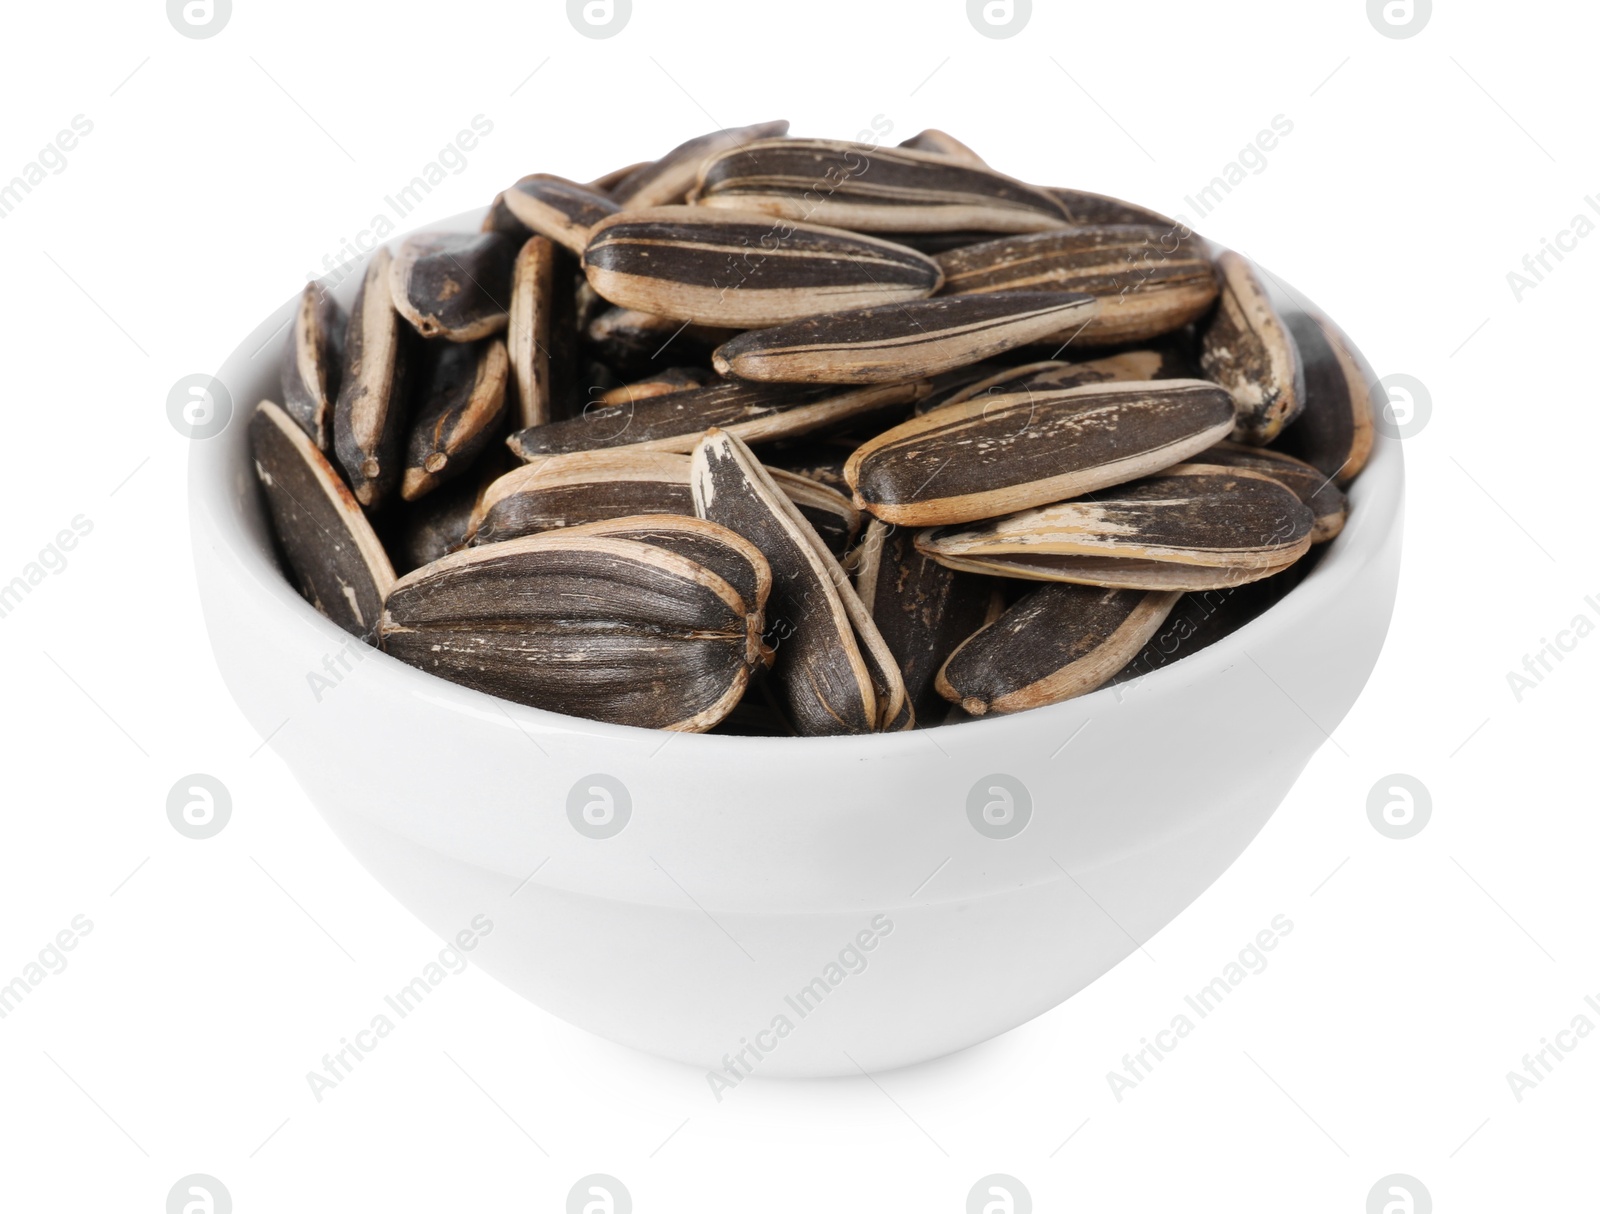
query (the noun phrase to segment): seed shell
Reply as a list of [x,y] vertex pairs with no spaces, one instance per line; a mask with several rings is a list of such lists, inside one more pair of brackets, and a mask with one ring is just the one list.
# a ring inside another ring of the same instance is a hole
[[1221,292],[1216,311],[1202,331],[1200,361],[1206,377],[1226,387],[1234,397],[1239,417],[1233,436],[1238,441],[1260,446],[1272,441],[1301,411],[1305,395],[1304,369],[1296,346],[1253,265],[1238,254],[1227,250],[1216,262],[1223,278]]
[[637,378],[653,374],[666,362],[694,362],[709,359],[714,348],[738,334],[738,329],[698,325],[635,310],[608,306],[590,319],[585,328],[585,336],[595,354],[624,375]]
[[[719,524],[688,514],[644,514],[594,522],[566,529],[563,533],[568,536],[603,536],[637,541],[668,549],[711,570],[733,587],[747,604],[766,604],[772,588],[772,571],[766,559],[755,546],[738,534]],[[762,661],[769,665],[773,656],[767,650]]]
[[338,391],[339,371],[346,318],[336,299],[318,283],[306,284],[285,347],[280,376],[285,411],[298,423],[321,452],[330,450],[333,410]]
[[719,722],[742,698],[752,667],[762,660],[762,604],[746,602],[727,581],[703,565],[660,546],[616,538],[552,533],[525,537],[456,553],[410,574],[395,584],[387,599],[380,631],[383,648],[398,659],[472,688],[515,701],[594,720],[679,731],[701,731]]
[[631,176],[654,165],[656,161],[641,161],[609,172],[585,184],[585,188],[595,192],[614,196],[614,190]]
[[1135,224],[1155,225],[1181,235],[1188,235],[1190,230],[1186,226],[1150,209],[1111,196],[1067,188],[1049,187],[1046,191],[1059,201],[1073,218],[1074,223],[1084,225]]
[[916,413],[920,415],[947,404],[959,404],[972,399],[1024,392],[1047,392],[1102,383],[1155,380],[1163,366],[1162,356],[1154,350],[1135,350],[1083,362],[1048,360],[1005,368],[968,383],[958,385],[942,395],[933,393],[917,403]]
[[1066,499],[1153,473],[1201,452],[1229,432],[1233,419],[1232,401],[1224,390],[1200,380],[1095,384],[1051,391],[1027,391],[977,398],[916,417],[871,439],[853,454],[844,469],[858,506],[887,521],[910,526],[932,526],[990,518]]
[[439,485],[462,474],[495,435],[505,414],[509,361],[505,342],[496,339],[470,345],[436,343],[420,385],[422,390],[408,443],[406,466],[400,486],[403,500],[416,501]]
[[706,368],[685,367],[673,367],[645,379],[623,384],[602,394],[596,401],[601,405],[627,405],[657,396],[668,395],[678,391],[708,386],[719,378],[713,372]]
[[971,525],[920,532],[918,549],[953,568],[1027,579],[1140,590],[1205,590],[1240,584],[1276,573],[1303,556],[1310,546],[1311,511],[1278,481],[1253,471],[1184,463],[1156,475],[1073,500]]
[[695,202],[708,207],[752,210],[789,219],[803,219],[857,231],[942,231],[970,229],[1000,232],[1022,232],[1064,227],[1070,220],[1065,208],[1049,194],[988,169],[957,163],[944,154],[831,140],[793,139],[760,141],[706,162]]
[[581,254],[595,225],[618,212],[618,204],[608,196],[554,175],[534,174],[523,178],[503,194],[505,207],[526,227],[577,254]]
[[1018,599],[996,622],[976,633],[955,651],[937,675],[938,692],[973,716],[1014,712],[1060,702],[1097,689],[1133,658],[1161,625],[1181,595],[1176,592],[1153,592],[1047,584]]
[[972,148],[944,131],[930,127],[901,142],[898,147],[940,155],[977,169],[986,170],[990,167]]
[[625,209],[638,210],[682,202],[695,186],[702,167],[709,158],[720,155],[737,155],[742,148],[755,141],[781,137],[790,129],[787,120],[776,120],[742,127],[721,129],[689,140],[675,148],[660,159],[641,166],[616,184],[610,192]]
[[1349,510],[1348,499],[1332,477],[1306,462],[1280,451],[1223,441],[1194,457],[1194,463],[1249,469],[1271,477],[1287,487],[1311,510],[1313,517],[1311,540],[1313,545],[1332,540],[1342,529]]
[[770,382],[884,383],[926,377],[983,360],[995,354],[1080,327],[1098,312],[1100,302],[1089,296],[1064,292],[998,292],[937,298],[822,315],[740,335],[716,349],[712,365],[724,376]]
[[682,206],[623,212],[596,226],[584,253],[584,269],[592,287],[615,305],[708,325],[742,328],[777,325],[816,313],[926,298],[943,282],[937,263],[922,253],[876,238],[811,224],[782,221],[763,214]]
[[1282,447],[1337,479],[1341,486],[1349,484],[1362,470],[1370,456],[1374,439],[1374,421],[1379,405],[1388,398],[1370,364],[1338,326],[1323,315],[1290,310],[1286,319],[1303,361],[1306,380],[1305,407],[1299,418],[1287,427],[1280,438]]
[[518,416],[522,427],[544,424],[550,420],[551,381],[550,355],[551,323],[555,305],[556,273],[556,248],[548,238],[534,235],[523,244],[514,263],[506,340]]
[[394,306],[423,337],[441,337],[454,342],[470,342],[502,331],[506,326],[513,263],[519,242],[501,232],[470,234],[426,234],[408,238],[391,264],[389,286]]
[[384,536],[395,563],[396,573],[406,573],[465,547],[469,540],[475,510],[492,483],[514,467],[514,458],[502,446],[492,445],[477,458],[468,473],[414,503],[407,503],[396,518],[389,520],[390,531]]
[[380,506],[399,482],[405,425],[406,354],[401,319],[392,304],[389,287],[391,256],[382,246],[372,256],[352,308],[344,346],[344,361],[334,413],[333,442],[335,456],[358,503],[370,509]]
[[270,401],[262,401],[250,419],[250,439],[255,469],[264,493],[278,544],[303,595],[323,614],[348,632],[370,639],[395,576],[389,559],[361,508],[331,464],[283,409]]

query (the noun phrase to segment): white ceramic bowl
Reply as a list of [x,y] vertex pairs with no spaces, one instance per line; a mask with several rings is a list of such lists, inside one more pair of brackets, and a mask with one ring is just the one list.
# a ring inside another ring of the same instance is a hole
[[[219,436],[193,444],[189,503],[199,588],[216,658],[232,695],[351,851],[403,903],[446,940],[484,916],[494,926],[470,956],[489,973],[550,1012],[609,1039],[711,1070],[817,1077],[906,1065],[973,1045],[1046,1011],[1104,973],[1179,913],[1240,855],[1358,695],[1380,651],[1394,602],[1400,554],[1403,470],[1399,443],[1379,434],[1369,466],[1353,486],[1350,522],[1306,579],[1274,608],[1223,640],[1136,683],[1023,714],[904,734],[815,739],[680,735],[595,723],[502,701],[421,672],[355,642],[301,599],[275,565],[248,453],[246,418],[259,398],[278,398],[277,363],[293,299],[265,319],[217,373],[233,397],[233,421]],[[1025,829],[1006,839],[982,834],[968,817],[969,793],[988,803],[997,773],[1020,782],[1032,807]],[[598,800],[596,774],[620,781],[630,813],[620,832],[597,839],[576,829],[568,810]],[[475,230],[480,211],[435,226]],[[360,276],[351,273],[339,290],[347,306]]]

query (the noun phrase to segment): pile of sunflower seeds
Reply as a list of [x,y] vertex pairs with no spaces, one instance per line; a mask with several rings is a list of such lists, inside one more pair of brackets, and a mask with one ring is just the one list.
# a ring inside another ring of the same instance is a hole
[[537,173],[496,196],[479,233],[419,235],[372,257],[348,317],[319,283],[306,286],[283,353],[282,403],[262,402],[250,422],[254,458],[283,562],[311,603],[344,628],[418,668],[506,699],[595,720],[674,730],[813,735],[903,730],[1050,704],[1150,672],[1211,643],[1281,600],[1345,523],[1347,487],[1371,452],[1373,373],[1342,332],[1312,308],[1276,309],[1257,267],[1150,210],[1080,190],[1035,187],[996,172],[965,144],[931,129],[894,148],[787,136],[787,122],[714,132],[587,184]]

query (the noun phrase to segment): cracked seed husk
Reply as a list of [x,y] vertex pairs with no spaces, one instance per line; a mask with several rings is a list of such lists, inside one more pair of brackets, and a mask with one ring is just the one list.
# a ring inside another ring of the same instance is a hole
[[1246,259],[1228,250],[1216,261],[1223,281],[1215,312],[1202,328],[1200,361],[1205,376],[1229,389],[1239,412],[1233,439],[1259,446],[1272,441],[1301,412],[1305,393],[1304,369],[1296,345],[1253,265]]
[[333,442],[334,454],[358,503],[370,509],[380,506],[399,482],[405,431],[406,329],[392,302],[389,287],[390,253],[381,246],[372,256],[348,319],[340,386],[334,409]]
[[320,283],[312,282],[304,288],[286,341],[280,374],[283,408],[325,454],[330,450],[334,404],[337,396],[346,316],[337,301]]
[[401,484],[401,497],[412,502],[468,470],[474,457],[496,436],[505,413],[509,364],[505,342],[495,339],[473,344],[433,343],[418,379],[419,395],[407,449],[407,461]]

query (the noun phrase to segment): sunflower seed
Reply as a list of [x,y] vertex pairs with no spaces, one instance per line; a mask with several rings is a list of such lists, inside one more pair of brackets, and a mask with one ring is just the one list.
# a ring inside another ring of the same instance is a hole
[[761,442],[811,432],[896,405],[912,403],[921,388],[916,384],[890,384],[853,388],[825,386],[771,385],[729,382],[653,397],[634,404],[591,408],[579,417],[519,431],[508,440],[511,450],[522,458],[605,447],[633,446],[651,450],[689,452],[707,428],[717,425],[749,442]]
[[495,480],[513,469],[515,462],[509,451],[498,445],[492,445],[477,458],[469,472],[415,503],[407,503],[396,518],[391,520],[387,547],[393,556],[397,573],[406,573],[467,546],[477,506]]
[[713,366],[724,376],[763,381],[845,383],[886,383],[934,375],[1082,325],[1098,312],[1100,302],[1089,296],[1063,292],[997,292],[922,300],[827,314],[741,335],[720,346],[713,355]]
[[[766,604],[772,587],[772,570],[758,549],[743,537],[721,525],[691,514],[644,514],[593,522],[566,529],[563,534],[570,536],[599,536],[637,541],[664,548],[705,567],[728,582],[746,603]],[[767,650],[762,660],[769,665],[773,656]]]
[[417,415],[412,425],[400,494],[405,501],[414,501],[467,470],[475,456],[488,444],[504,415],[509,364],[505,343],[497,339],[472,345],[435,344],[426,373],[421,378]]
[[585,188],[597,193],[612,195],[614,190],[630,177],[654,165],[656,161],[641,161],[609,172],[584,184]]
[[480,231],[485,233],[496,232],[509,236],[519,243],[524,242],[533,234],[529,228],[510,211],[505,202],[506,190],[494,196],[480,226]]
[[1221,293],[1215,313],[1202,331],[1200,361],[1206,377],[1226,387],[1233,396],[1239,413],[1233,438],[1254,445],[1265,445],[1301,412],[1305,391],[1304,371],[1296,346],[1250,261],[1229,250],[1219,257],[1217,264],[1222,276]]
[[1151,477],[1077,499],[960,528],[950,527],[919,533],[918,549],[955,569],[1037,580],[1141,590],[1206,590],[1236,585],[1276,573],[1303,556],[1310,546],[1311,512],[1292,492],[1275,480],[1253,471],[1184,463]]
[[1084,225],[1139,224],[1156,225],[1185,237],[1191,233],[1187,227],[1153,210],[1106,195],[1066,188],[1048,187],[1046,191],[1065,207],[1075,224]]
[[768,475],[810,525],[824,545],[836,557],[841,557],[850,549],[860,531],[862,519],[860,512],[846,495],[823,483],[784,469],[766,466]]
[[1347,486],[1364,467],[1373,447],[1374,419],[1379,404],[1388,399],[1374,370],[1345,334],[1327,317],[1291,310],[1286,319],[1304,365],[1306,384],[1305,407],[1299,418],[1287,427],[1280,438],[1283,448],[1310,463]]
[[913,532],[874,520],[867,528],[854,579],[861,601],[877,626],[897,664],[917,720],[929,725],[942,717],[945,706],[934,684],[937,672],[955,648],[987,622],[997,587],[996,580],[949,569],[915,550]]
[[860,442],[846,437],[829,436],[814,438],[804,438],[763,448],[762,463],[771,470],[783,470],[822,484],[849,499],[852,491],[844,477],[844,465]]
[[589,320],[584,335],[599,357],[623,373],[638,378],[658,370],[664,355],[676,361],[698,361],[709,358],[715,347],[737,335],[738,329],[698,325],[631,309],[609,307]]
[[972,148],[942,130],[929,128],[901,142],[899,147],[941,155],[977,169],[986,170],[990,167]]
[[904,687],[889,651],[841,569],[808,524],[745,445],[732,435],[713,429],[695,447],[692,480],[697,515],[727,525],[759,547],[773,568],[773,590],[767,611],[777,653],[774,669],[775,690],[786,717],[802,735],[870,732],[902,719],[906,703]]
[[550,330],[555,301],[556,271],[556,248],[547,237],[533,236],[523,244],[514,263],[507,332],[507,344],[520,424],[524,427],[542,424],[550,420]]
[[357,501],[370,509],[381,505],[399,481],[404,433],[404,406],[406,358],[400,317],[392,303],[389,287],[390,255],[382,246],[372,256],[349,316],[340,386],[334,410],[333,441],[335,455]]
[[618,212],[618,204],[606,195],[553,175],[535,174],[523,178],[502,195],[506,209],[528,228],[577,254],[581,254],[594,225]]
[[1134,350],[1094,360],[1077,363],[1049,360],[1006,368],[980,379],[956,386],[942,395],[933,394],[916,404],[916,414],[921,415],[944,405],[961,403],[977,398],[1031,391],[1047,392],[1100,383],[1155,380],[1163,366],[1162,356],[1154,350]]
[[988,231],[960,230],[944,232],[907,232],[886,230],[877,234],[881,237],[894,243],[934,257],[947,252],[972,245],[986,243],[994,239],[995,233]]
[[1222,442],[1196,455],[1192,463],[1248,469],[1271,477],[1292,491],[1313,512],[1311,543],[1318,544],[1331,540],[1341,531],[1348,514],[1348,499],[1332,477],[1306,462],[1279,451],[1227,442]]
[[721,129],[684,142],[658,160],[641,166],[615,185],[612,190],[613,197],[628,210],[638,210],[682,202],[695,186],[702,167],[709,158],[720,155],[737,155],[743,147],[755,141],[780,137],[787,133],[790,124],[785,120],[776,120],[742,127]]
[[338,391],[339,368],[346,317],[337,301],[317,283],[306,284],[284,350],[280,376],[285,411],[298,423],[320,450],[326,453],[330,448],[332,416]]
[[623,384],[601,394],[596,401],[599,406],[627,405],[655,397],[695,388],[705,387],[719,380],[710,369],[690,367],[673,367],[645,379]]
[[939,288],[942,278],[936,262],[923,254],[873,237],[750,213],[681,206],[624,212],[596,226],[583,256],[588,281],[603,297],[620,306],[704,324],[738,327],[770,326],[821,312],[925,298]]
[[424,337],[440,337],[457,342],[474,341],[506,328],[512,266],[518,245],[515,239],[500,232],[469,234],[428,234],[407,238],[391,265],[389,285],[394,306]]
[[395,580],[393,568],[363,511],[330,463],[288,414],[273,402],[262,401],[250,420],[250,440],[255,469],[264,493],[277,542],[303,595],[323,614],[348,632],[369,638],[377,624],[385,597]]
[[721,720],[742,697],[752,668],[762,660],[762,603],[748,603],[727,581],[704,566],[657,545],[613,538],[552,533],[521,538],[452,554],[397,581],[387,598],[380,631],[383,648],[398,659],[472,688],[515,701],[594,720],[679,731],[701,731]]
[[1059,290],[1091,294],[1101,301],[1100,311],[1073,338],[1079,346],[1101,346],[1150,340],[1202,317],[1217,297],[1216,273],[1200,241],[1175,239],[1164,229],[1145,225],[1109,225],[1005,237],[941,254],[937,259],[945,274],[944,295],[1010,290]]
[[1070,221],[1065,208],[1047,193],[990,170],[961,164],[944,155],[904,148],[888,149],[833,139],[764,140],[707,161],[695,201],[710,207],[753,210],[790,219],[804,219],[859,231],[940,231],[972,229],[1002,232],[1022,232],[1064,227]]
[[976,633],[956,650],[938,673],[938,692],[974,716],[1012,712],[1062,702],[1100,687],[1134,656],[1159,628],[1181,595],[1175,592],[1150,592],[1048,584],[1024,596],[993,624]]
[[885,431],[856,450],[844,469],[858,505],[885,521],[914,526],[928,526],[984,519],[1058,501],[1156,472],[1206,449],[1230,431],[1233,417],[1232,401],[1221,388],[1197,380],[1100,384],[1053,391],[988,396],[944,407]]

